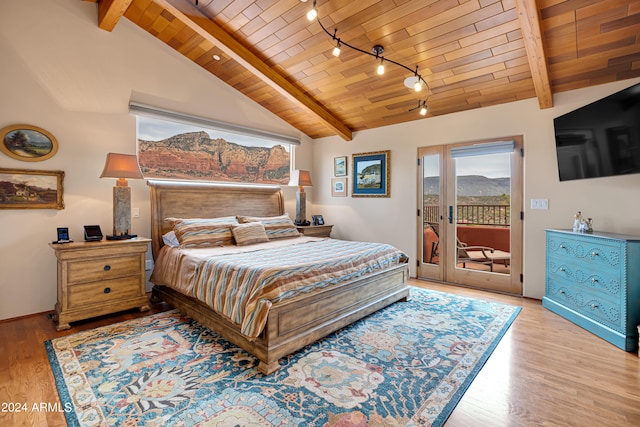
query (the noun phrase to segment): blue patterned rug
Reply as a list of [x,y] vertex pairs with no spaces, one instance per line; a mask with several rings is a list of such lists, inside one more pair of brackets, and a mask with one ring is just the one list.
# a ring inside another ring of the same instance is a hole
[[175,310],[58,338],[45,343],[63,408],[74,407],[66,415],[69,426],[118,425],[125,426],[442,426],[519,312],[518,307],[412,287],[410,301],[394,304],[282,360],[280,370],[268,377],[258,373],[256,359]]

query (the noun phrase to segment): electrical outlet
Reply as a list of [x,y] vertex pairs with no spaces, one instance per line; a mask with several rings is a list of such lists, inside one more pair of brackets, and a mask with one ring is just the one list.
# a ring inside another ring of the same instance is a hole
[[146,271],[151,271],[153,269],[154,265],[153,260],[145,260],[145,267]]
[[134,208],[136,207],[132,208],[132,217],[135,218],[139,218],[140,216],[140,208]]

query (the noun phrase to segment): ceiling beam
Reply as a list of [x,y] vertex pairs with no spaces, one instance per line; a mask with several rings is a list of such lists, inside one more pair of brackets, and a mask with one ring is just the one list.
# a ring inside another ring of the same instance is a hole
[[178,0],[153,0],[194,31],[217,47],[227,55],[254,74],[275,90],[310,113],[326,126],[333,130],[339,136],[348,141],[352,140],[352,131],[329,111],[309,96],[300,88],[288,80],[271,66],[267,64],[225,30],[203,14],[200,10],[190,3]]
[[544,109],[553,107],[553,96],[551,88],[541,32],[540,19],[540,15],[535,0],[515,0],[524,43],[528,58],[535,90],[538,100],[540,108]]
[[102,29],[111,32],[115,27],[117,23],[124,14],[132,2],[134,0],[99,0],[98,9],[98,26]]

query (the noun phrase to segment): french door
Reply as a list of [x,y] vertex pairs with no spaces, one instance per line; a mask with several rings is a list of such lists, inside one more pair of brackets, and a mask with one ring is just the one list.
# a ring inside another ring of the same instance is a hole
[[418,277],[513,294],[522,295],[522,136],[515,136],[497,140],[477,141],[460,144],[419,148],[418,153],[419,158],[418,177],[418,212],[419,248]]

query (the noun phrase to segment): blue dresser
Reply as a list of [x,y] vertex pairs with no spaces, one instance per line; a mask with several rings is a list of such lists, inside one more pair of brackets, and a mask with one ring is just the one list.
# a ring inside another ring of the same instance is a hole
[[626,351],[635,351],[638,347],[638,332],[637,327],[640,323],[640,237],[601,232],[596,232],[587,234],[574,232],[570,230],[546,230],[546,292],[542,302],[543,306]]

